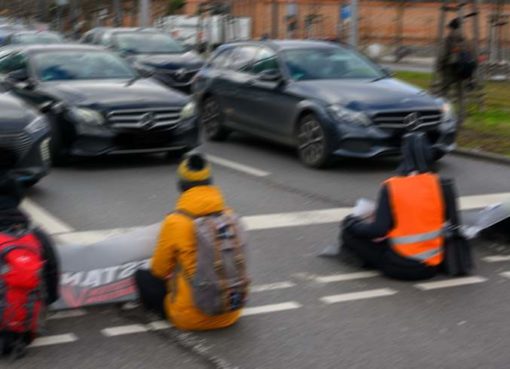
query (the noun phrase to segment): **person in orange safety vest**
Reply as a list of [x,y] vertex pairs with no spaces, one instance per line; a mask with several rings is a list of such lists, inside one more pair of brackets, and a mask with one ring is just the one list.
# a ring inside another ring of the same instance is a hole
[[436,275],[444,257],[444,228],[450,217],[445,204],[444,191],[445,185],[438,175],[432,172],[430,167],[433,161],[433,152],[424,134],[419,133],[405,135],[402,148],[403,161],[399,169],[400,174],[385,181],[381,189],[375,215],[370,219],[362,219],[351,215],[344,220],[343,224],[341,256],[347,259],[354,258],[365,266],[379,269],[386,275],[394,278],[406,280],[417,280],[430,278]]

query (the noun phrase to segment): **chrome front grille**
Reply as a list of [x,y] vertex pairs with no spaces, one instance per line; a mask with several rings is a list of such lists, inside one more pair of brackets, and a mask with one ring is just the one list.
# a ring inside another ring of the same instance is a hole
[[172,107],[168,108],[131,109],[113,110],[108,113],[107,116],[108,121],[113,128],[136,129],[149,130],[162,127],[170,127],[176,125],[180,119],[181,107]]
[[375,114],[372,119],[374,124],[381,128],[395,129],[399,129],[411,131],[438,125],[441,123],[442,113],[440,110],[421,110],[417,111],[401,111],[383,112]]
[[0,133],[0,149],[14,153],[18,158],[23,156],[29,151],[32,144],[32,140],[29,134],[25,132],[17,132],[15,133]]

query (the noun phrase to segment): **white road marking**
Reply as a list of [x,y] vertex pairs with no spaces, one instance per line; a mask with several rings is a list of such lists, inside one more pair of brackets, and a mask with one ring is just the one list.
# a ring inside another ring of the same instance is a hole
[[247,229],[252,231],[257,230],[291,227],[315,225],[319,224],[338,223],[345,217],[351,213],[352,209],[350,208],[333,208],[329,209],[281,213],[263,215],[247,216],[243,218],[245,224]]
[[40,337],[36,339],[31,343],[29,347],[38,347],[54,345],[69,343],[74,342],[78,340],[78,337],[74,334],[71,333],[67,334],[63,334],[50,336]]
[[69,233],[75,231],[72,227],[55,217],[44,209],[30,200],[25,198],[21,205],[21,209],[28,213],[31,217],[34,222],[46,231],[51,234],[62,233]]
[[101,332],[104,336],[111,337],[123,335],[125,335],[137,333],[146,332],[149,330],[147,326],[140,324],[132,324],[134,325],[129,325],[113,327],[106,328],[101,330]]
[[374,271],[366,271],[364,272],[357,272],[353,273],[339,274],[324,276],[317,276],[313,279],[317,282],[322,283],[329,283],[347,281],[360,279],[371,278],[376,277],[382,275],[378,272]]
[[327,304],[332,304],[342,302],[360,300],[364,299],[368,299],[393,295],[398,293],[399,291],[388,288],[384,288],[380,289],[377,289],[357,292],[347,293],[335,295],[325,296],[320,298],[321,301]]
[[277,304],[265,305],[262,306],[245,308],[242,313],[242,316],[249,316],[261,314],[291,310],[298,309],[302,307],[302,305],[296,302],[292,301],[290,302],[281,303]]
[[488,256],[481,259],[484,261],[490,263],[501,262],[510,261],[510,255],[494,255],[492,256]]
[[490,205],[496,204],[510,200],[510,192],[505,193],[500,193],[480,195],[468,196],[460,197],[459,202],[459,207],[463,210],[467,210],[483,208]]
[[[303,211],[257,215],[242,217],[247,229],[252,231],[292,227],[338,223],[344,218],[352,212],[352,208],[347,207],[337,208]],[[108,229],[96,231],[77,232],[73,233],[73,228],[59,220],[34,203],[29,200],[25,200],[22,207],[29,213],[37,224],[39,224],[51,234],[56,234],[56,239],[62,243],[79,243],[84,245],[98,242],[107,238],[135,230],[141,228],[140,226],[134,227],[114,229]],[[501,193],[486,195],[468,196],[460,198],[461,210],[468,210],[485,207],[502,201],[510,199],[510,193]]]
[[57,312],[52,314],[47,317],[47,320],[55,320],[71,318],[72,318],[84,316],[88,313],[85,310],[81,309],[74,309],[70,310],[65,310]]
[[508,272],[503,272],[499,274],[502,276],[510,279],[510,271],[506,271]]
[[159,320],[161,321],[155,321],[148,324],[147,323],[147,328],[150,330],[154,330],[158,331],[159,330],[163,330],[167,329],[172,328],[172,326],[169,322],[164,320]]
[[246,165],[233,161],[212,155],[207,155],[208,160],[212,163],[218,165],[231,169],[247,174],[258,177],[265,177],[270,175],[271,173],[263,170]]
[[413,285],[417,288],[424,291],[437,289],[454,287],[473,284],[482,283],[487,281],[488,279],[484,277],[478,276],[473,276],[467,277],[456,278],[440,281],[420,283]]
[[255,285],[250,288],[250,292],[253,293],[268,291],[278,290],[291,288],[296,286],[295,283],[289,281],[285,281],[283,282],[279,282],[268,284],[259,285]]

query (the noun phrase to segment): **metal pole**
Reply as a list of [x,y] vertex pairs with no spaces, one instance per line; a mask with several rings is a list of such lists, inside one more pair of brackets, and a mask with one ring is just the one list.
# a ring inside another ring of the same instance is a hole
[[272,19],[271,36],[272,39],[278,39],[279,35],[278,29],[279,27],[279,5],[278,1],[274,0],[272,2],[272,6],[271,11],[272,9],[272,16],[271,14]]
[[148,27],[150,26],[151,16],[150,12],[151,8],[151,0],[140,0],[139,5],[139,26],[142,27]]
[[114,25],[117,27],[123,26],[122,25],[122,15],[123,17],[120,0],[113,0],[114,21]]
[[354,49],[358,49],[358,0],[351,0],[351,25],[350,40],[350,44]]

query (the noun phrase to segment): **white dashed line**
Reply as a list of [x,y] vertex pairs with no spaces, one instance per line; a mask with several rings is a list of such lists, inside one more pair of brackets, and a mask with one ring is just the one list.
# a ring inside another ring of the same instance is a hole
[[295,283],[289,281],[285,281],[283,282],[279,282],[268,284],[259,285],[255,285],[250,288],[250,292],[253,293],[278,290],[291,288],[296,286]]
[[510,271],[506,271],[508,272],[503,272],[499,274],[502,276],[510,279]]
[[447,280],[432,282],[428,282],[416,284],[414,286],[419,289],[424,291],[437,289],[454,287],[475,284],[486,282],[488,279],[484,277],[478,276],[473,276],[469,277],[456,278]]
[[226,159],[222,158],[212,155],[207,155],[208,160],[212,163],[218,165],[231,169],[250,175],[258,177],[265,177],[270,175],[271,173],[263,170],[246,165]]
[[318,276],[314,278],[316,282],[323,283],[328,283],[339,282],[370,278],[376,277],[382,275],[378,272],[374,271],[368,271],[364,272],[357,272],[353,273],[339,274],[324,276]]
[[146,332],[150,329],[146,326],[141,324],[132,324],[134,325],[129,325],[113,327],[102,329],[101,332],[104,336],[109,337],[111,337],[131,334],[138,333]]
[[268,313],[284,311],[298,309],[302,307],[302,305],[296,302],[290,301],[292,302],[288,302],[276,304],[266,305],[255,307],[245,308],[242,313],[242,316],[249,316]]
[[44,209],[30,200],[25,198],[21,205],[21,209],[28,213],[31,217],[34,222],[46,231],[51,234],[62,233],[69,233],[75,231],[72,227],[55,217]]
[[326,296],[320,298],[321,301],[327,304],[332,304],[342,302],[352,301],[359,300],[375,298],[379,297],[390,296],[398,293],[399,291],[388,288],[383,288],[381,289],[377,289],[357,292]]
[[510,261],[510,255],[494,255],[492,256],[488,256],[481,259],[484,261],[490,263],[503,262]]
[[72,318],[84,316],[88,313],[85,310],[81,309],[75,309],[71,310],[65,310],[54,313],[48,316],[47,320],[55,320],[71,318]]
[[77,336],[71,333],[67,333],[69,334],[65,334],[50,336],[40,337],[34,340],[30,345],[30,347],[38,347],[54,345],[69,343],[74,342],[78,340]]
[[172,326],[168,321],[162,320],[160,321],[155,321],[148,324],[147,323],[147,328],[150,330],[154,330],[156,331],[168,329],[173,327]]

